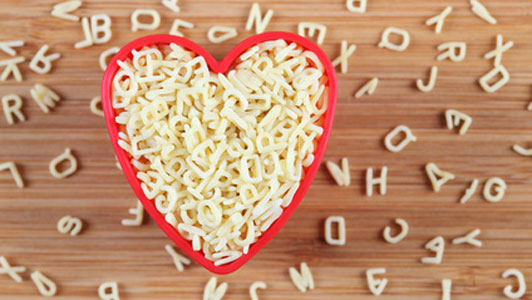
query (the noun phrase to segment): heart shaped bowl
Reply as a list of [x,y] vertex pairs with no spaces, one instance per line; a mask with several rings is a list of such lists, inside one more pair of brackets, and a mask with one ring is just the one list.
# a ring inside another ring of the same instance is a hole
[[[308,39],[292,33],[282,32],[268,32],[250,37],[236,45],[225,57],[222,61],[217,61],[203,48],[197,44],[187,39],[172,35],[152,35],[143,37],[133,41],[123,47],[111,60],[104,74],[101,87],[101,96],[108,132],[118,160],[125,175],[136,195],[150,216],[170,239],[185,253],[191,258],[210,271],[217,274],[226,274],[235,271],[256,254],[276,235],[294,212],[306,193],[318,169],[325,151],[333,122],[337,95],[337,81],[334,68],[326,55],[321,48]],[[115,112],[112,106],[112,81],[119,68],[116,60],[124,60],[132,57],[132,50],[138,50],[146,46],[175,43],[203,57],[213,73],[226,73],[238,57],[248,49],[261,42],[282,39],[289,43],[293,42],[316,54],[324,68],[325,75],[328,79],[326,84],[329,89],[328,100],[328,107],[324,115],[323,133],[319,140],[314,154],[315,158],[312,164],[304,169],[305,175],[291,203],[283,209],[282,215],[260,236],[256,242],[249,247],[249,252],[234,261],[220,266],[215,266],[213,261],[208,260],[201,251],[193,251],[191,242],[183,238],[174,227],[165,221],[164,217],[156,208],[154,202],[147,198],[142,190],[134,168],[131,164],[128,154],[118,144],[118,137],[119,127],[115,120]]]

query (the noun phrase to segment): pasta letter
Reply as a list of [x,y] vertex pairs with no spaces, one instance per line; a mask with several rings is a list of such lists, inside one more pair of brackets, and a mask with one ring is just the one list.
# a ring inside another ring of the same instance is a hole
[[0,274],[6,274],[12,278],[15,281],[19,283],[22,282],[22,279],[18,273],[23,273],[26,271],[26,267],[20,266],[18,266],[12,267],[4,256],[0,256]]
[[372,196],[373,194],[373,187],[374,185],[378,185],[380,186],[380,190],[379,190],[381,195],[385,195],[386,193],[386,188],[387,172],[388,170],[386,166],[385,166],[381,168],[380,178],[373,178],[373,168],[368,168],[366,172],[366,192],[367,196]]
[[[67,177],[73,174],[77,169],[77,159],[73,155],[70,148],[66,148],[64,152],[52,160],[49,165],[49,170],[53,177],[60,179]],[[57,166],[61,163],[67,161],[71,164],[68,168],[60,172],[57,170]]]
[[[397,153],[404,149],[410,142],[415,142],[417,139],[412,132],[407,126],[403,125],[399,125],[387,134],[384,140],[385,147],[391,152]],[[394,145],[392,141],[399,133],[404,132],[404,137],[398,144]]]
[[55,283],[50,279],[44,275],[39,271],[34,271],[30,276],[32,280],[36,286],[40,294],[46,297],[51,297],[55,295],[57,291],[57,287]]
[[2,106],[6,120],[9,125],[13,125],[15,122],[13,116],[15,116],[20,122],[24,122],[26,119],[22,111],[23,101],[20,96],[14,94],[10,94],[2,97]]
[[368,269],[366,272],[366,277],[368,285],[369,291],[370,289],[371,293],[377,296],[381,295],[388,282],[388,278],[377,279],[373,277],[376,275],[381,275],[386,273],[386,269],[384,268],[371,268],[373,269]]
[[[326,219],[325,224],[325,241],[330,245],[345,245],[346,243],[346,237],[345,220],[343,217],[339,216],[330,216]],[[337,223],[338,238],[333,238],[332,235],[332,225],[333,223]]]
[[314,282],[312,274],[309,268],[305,262],[301,262],[300,269],[299,273],[294,267],[289,267],[289,274],[292,281],[295,286],[304,294],[307,290],[307,289],[312,290],[314,289]]
[[431,162],[426,165],[425,169],[428,177],[431,182],[434,192],[439,192],[442,186],[447,182],[454,179],[455,177],[452,173],[446,172],[439,169],[437,165]]

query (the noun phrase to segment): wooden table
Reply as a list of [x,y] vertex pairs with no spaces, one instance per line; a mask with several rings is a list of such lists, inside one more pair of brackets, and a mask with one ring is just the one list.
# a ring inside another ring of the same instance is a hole
[[[325,158],[336,161],[343,157],[349,157],[353,185],[347,188],[338,188],[322,166],[310,190],[296,213],[272,242],[236,273],[218,278],[230,284],[225,299],[248,299],[248,285],[257,280],[265,281],[269,288],[259,292],[261,299],[374,299],[366,287],[365,269],[386,266],[389,283],[380,299],[440,299],[442,278],[453,279],[452,299],[501,299],[504,285],[516,284],[514,280],[500,278],[504,270],[513,266],[524,272],[528,284],[532,286],[532,159],[516,155],[510,148],[514,143],[529,146],[532,123],[532,112],[526,110],[532,81],[532,2],[525,0],[508,1],[483,0],[500,24],[491,26],[473,15],[466,0],[369,0],[367,14],[348,13],[344,1],[294,0],[290,1],[261,1],[261,9],[274,8],[275,14],[268,30],[296,31],[298,22],[313,21],[328,25],[328,31],[323,48],[332,59],[339,54],[340,41],[345,40],[358,46],[356,53],[349,61],[349,73],[339,76],[339,95],[335,123]],[[153,222],[148,219],[142,227],[123,228],[120,223],[137,201],[115,161],[103,119],[89,112],[89,100],[98,94],[101,75],[97,57],[104,50],[147,34],[168,32],[175,17],[195,23],[195,28],[182,30],[187,37],[201,44],[219,59],[239,41],[250,35],[244,28],[251,1],[181,0],[181,13],[173,13],[156,1],[114,1],[86,0],[76,14],[82,17],[104,12],[112,17],[113,38],[109,43],[75,51],[73,44],[83,39],[81,24],[51,17],[49,13],[55,1],[4,0],[1,4],[1,40],[23,39],[27,44],[18,52],[28,60],[20,67],[25,79],[21,84],[12,80],[1,83],[1,95],[16,93],[23,97],[27,121],[9,127],[4,119],[0,120],[0,162],[14,160],[19,166],[28,187],[18,190],[7,172],[0,172],[0,255],[6,256],[12,264],[28,266],[23,283],[18,284],[5,275],[0,275],[0,299],[42,299],[28,276],[31,271],[40,270],[59,284],[57,299],[97,299],[97,286],[104,281],[119,281],[121,299],[201,299],[204,284],[212,275],[195,263],[179,274],[163,247],[169,241]],[[492,68],[492,62],[482,58],[483,54],[493,49],[498,32],[516,44],[502,59],[512,76],[510,83],[495,94],[485,94],[477,84],[477,79]],[[509,186],[503,201],[494,204],[484,201],[479,190],[467,204],[459,205],[458,199],[473,178],[479,178],[482,186],[486,179],[495,176],[503,178]],[[63,180],[53,179],[48,171],[48,162],[66,147],[71,147],[80,160],[80,170],[73,176]],[[411,32],[412,42],[407,52],[399,53],[377,48],[381,33],[387,25],[403,28]],[[347,222],[347,245],[342,247],[327,246],[323,240],[323,221],[329,215],[343,215]],[[400,153],[387,152],[383,145],[383,136],[398,124],[408,125],[419,139]],[[135,8],[153,8],[160,12],[163,22],[158,30],[132,33],[129,17]],[[43,114],[31,98],[28,89],[38,82],[49,86],[61,95],[62,101],[50,114]],[[27,63],[44,42],[61,55],[50,74],[38,75],[29,70]],[[317,289],[302,295],[290,282],[287,269],[305,260],[313,271]],[[379,168],[389,166],[387,195],[365,196],[364,175],[367,167]],[[437,45],[447,41],[465,41],[468,45],[466,61],[460,63],[436,62]],[[473,124],[465,137],[446,129],[443,112],[451,107],[473,116]],[[431,161],[456,175],[456,179],[445,185],[440,193],[433,193],[423,167]],[[384,243],[381,230],[396,218],[405,218],[411,227],[407,239],[395,245]],[[424,243],[438,235],[445,237],[447,244],[442,265],[422,265],[419,258],[433,254],[424,249]],[[56,221],[66,214],[81,217],[86,222],[82,234],[76,237],[60,235],[56,229]],[[218,45],[208,43],[205,32],[214,24],[237,27],[239,34],[237,38]],[[416,78],[425,78],[431,65],[437,65],[440,70],[436,87],[430,94],[419,93],[414,85]],[[449,244],[452,239],[475,228],[481,228],[482,248]],[[441,12],[446,5],[454,6],[439,36],[424,24],[426,19]],[[352,94],[371,77],[377,77],[381,80],[374,95],[355,99]]]

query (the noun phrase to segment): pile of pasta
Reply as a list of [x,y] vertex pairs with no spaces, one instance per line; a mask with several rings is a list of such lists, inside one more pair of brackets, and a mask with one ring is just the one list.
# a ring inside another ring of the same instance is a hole
[[315,149],[323,131],[322,125],[328,97],[327,78],[322,64],[313,52],[305,50],[299,45],[281,40],[273,40],[256,45],[241,55],[227,74],[216,74],[210,71],[204,58],[175,44],[151,46],[132,52],[132,57],[125,61],[118,61],[120,68],[113,80],[112,103],[120,129],[119,144],[129,155],[146,197],[154,201],[156,207],[165,218],[185,239],[190,240],[195,251],[203,251],[204,255],[216,265],[228,263],[247,253],[250,247],[273,223],[290,203],[308,166],[313,162]]

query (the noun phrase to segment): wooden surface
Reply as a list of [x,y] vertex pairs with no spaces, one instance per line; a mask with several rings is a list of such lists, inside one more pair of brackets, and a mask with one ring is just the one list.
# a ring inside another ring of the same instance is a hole
[[[284,1],[261,1],[262,9],[274,8],[275,14],[268,30],[296,31],[298,21],[314,21],[328,25],[328,31],[323,48],[331,58],[337,57],[342,38],[359,46],[349,63],[349,74],[339,75],[339,95],[335,123],[325,158],[336,161],[345,156],[350,159],[352,187],[338,188],[322,166],[298,210],[277,237],[238,272],[218,279],[230,283],[225,299],[248,299],[248,286],[259,279],[268,283],[268,289],[259,292],[261,299],[373,299],[367,288],[364,273],[367,268],[386,267],[389,283],[380,299],[440,299],[441,278],[453,279],[452,299],[501,299],[504,285],[516,282],[500,277],[505,268],[516,267],[523,271],[528,284],[532,286],[532,159],[515,155],[510,148],[515,142],[530,147],[532,112],[526,111],[532,85],[532,2],[525,0],[509,1],[483,0],[500,24],[490,25],[471,14],[467,0],[369,0],[368,12],[363,15],[348,13],[343,1],[300,0]],[[48,13],[57,1],[3,0],[0,5],[1,40],[22,39],[27,43],[19,52],[28,59],[21,69],[25,80],[21,84],[11,80],[0,84],[1,94],[16,93],[24,97],[24,112],[29,121],[8,126],[2,116],[0,123],[0,162],[14,160],[21,168],[27,187],[18,190],[7,172],[0,172],[0,252],[13,264],[29,267],[22,283],[18,284],[5,275],[0,275],[0,299],[41,299],[29,277],[29,272],[39,270],[53,278],[60,287],[56,299],[97,299],[97,286],[104,281],[119,281],[121,299],[201,299],[203,287],[211,275],[196,263],[178,274],[163,246],[169,241],[153,222],[147,219],[142,227],[125,228],[120,225],[120,219],[129,217],[128,208],[135,206],[136,200],[121,171],[117,169],[103,119],[90,113],[89,100],[98,94],[102,73],[98,65],[99,52],[146,34],[169,32],[173,18],[180,17],[195,24],[196,28],[182,30],[187,37],[199,43],[220,59],[240,40],[250,35],[244,28],[251,1],[180,0],[181,12],[176,14],[163,7],[159,1],[116,1],[86,0],[76,14],[83,16],[104,13],[111,15],[113,36],[109,43],[75,51],[72,45],[82,39],[81,24],[53,18]],[[484,94],[476,83],[478,78],[491,69],[492,62],[482,59],[483,54],[493,49],[498,32],[517,45],[504,55],[503,62],[512,75],[510,83],[494,95]],[[507,181],[508,189],[503,202],[492,204],[483,200],[479,190],[465,206],[456,202],[474,176],[483,181],[497,175]],[[66,147],[71,147],[80,160],[80,170],[72,177],[62,180],[52,178],[48,171],[48,162]],[[398,53],[376,48],[381,32],[387,26],[397,26],[411,31],[412,43],[406,52]],[[383,148],[383,136],[399,123],[408,125],[419,139],[397,155]],[[328,246],[323,241],[323,220],[330,215],[343,215],[347,221],[347,245],[343,247]],[[28,61],[44,42],[63,55],[50,74],[38,75],[29,70]],[[140,7],[157,9],[162,15],[162,24],[157,31],[130,32],[129,13]],[[37,82],[48,85],[60,94],[63,100],[50,114],[43,114],[30,97],[29,88]],[[388,194],[365,197],[364,172],[367,167],[389,166]],[[306,260],[313,272],[317,289],[303,295],[290,283],[287,269]],[[467,59],[461,63],[435,62],[437,44],[447,41],[464,41],[468,43]],[[422,167],[430,160],[458,176],[437,194],[432,192]],[[463,111],[473,116],[473,124],[465,137],[445,129],[443,111],[450,108]],[[382,229],[398,217],[406,219],[411,227],[408,237],[396,246],[382,241]],[[447,242],[443,263],[437,266],[422,265],[419,258],[432,254],[423,248],[426,241],[443,234]],[[234,26],[241,32],[238,37],[219,45],[208,44],[206,37],[207,29],[214,24]],[[55,230],[57,219],[68,214],[82,218],[86,223],[79,237],[62,236]],[[426,76],[430,67],[436,63],[440,69],[437,85],[431,94],[419,93],[414,86],[415,79]],[[450,245],[450,240],[475,228],[482,229],[483,248]],[[445,23],[443,33],[438,35],[424,25],[426,19],[441,12],[447,4],[455,9]],[[352,94],[371,77],[380,77],[380,82],[375,95],[355,100]]]

